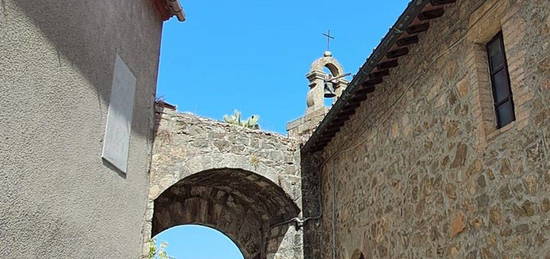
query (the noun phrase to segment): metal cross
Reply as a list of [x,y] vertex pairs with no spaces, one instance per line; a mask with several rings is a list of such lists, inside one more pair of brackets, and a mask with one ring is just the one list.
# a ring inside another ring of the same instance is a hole
[[328,33],[322,33],[323,36],[327,37],[327,50],[330,50],[330,41],[331,39],[335,39],[335,37],[330,34],[330,30],[328,30]]

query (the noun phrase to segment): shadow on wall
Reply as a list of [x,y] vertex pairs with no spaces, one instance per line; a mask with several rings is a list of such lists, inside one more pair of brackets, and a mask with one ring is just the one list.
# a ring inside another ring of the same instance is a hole
[[[135,106],[152,108],[156,85],[156,77],[158,66],[159,50],[162,24],[153,8],[152,1],[146,0],[91,0],[71,1],[49,0],[9,0],[23,12],[53,45],[59,58],[59,67],[69,66],[71,70],[75,67],[96,91],[99,100],[106,106],[109,102],[112,84],[115,58],[117,54],[125,61],[137,79],[135,102]],[[133,124],[133,132],[146,136],[151,136],[150,128]],[[26,28],[21,28],[21,33],[33,33],[22,31]],[[141,110],[135,108],[134,115]],[[2,0],[2,6],[7,3]],[[52,73],[52,77],[58,75]]]
[[302,200],[302,213],[304,218],[315,218],[303,226],[303,234],[304,258],[321,258],[321,249],[323,245],[323,240],[322,240],[320,220],[323,217],[322,212],[323,211],[321,198],[320,194],[323,183],[320,174],[322,161],[320,160],[321,154],[315,153],[301,152],[301,177],[302,182],[301,186]]

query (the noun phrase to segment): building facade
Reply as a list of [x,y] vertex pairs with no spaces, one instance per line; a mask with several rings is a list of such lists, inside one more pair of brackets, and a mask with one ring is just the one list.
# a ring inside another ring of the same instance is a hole
[[305,258],[415,258],[438,257],[480,258],[542,258],[550,254],[550,6],[547,1],[479,0],[458,1],[413,1],[353,80],[302,150],[302,171],[303,181],[304,216],[322,216],[320,221],[307,227],[305,235]]
[[[175,225],[200,224],[216,228],[233,239],[247,258],[411,258],[440,257],[535,258],[550,255],[550,6],[545,0],[413,0],[351,82],[344,80],[344,70],[328,52],[311,65],[306,115],[288,125],[290,138],[269,133],[240,128],[186,114],[176,113],[173,108],[159,110],[155,122],[154,103],[162,22],[172,16],[185,19],[177,0],[22,1],[0,0],[0,87],[2,94],[0,153],[0,257],[141,258],[147,238]],[[326,96],[339,99],[330,109],[323,104]]]
[[0,156],[0,258],[137,258],[141,256],[143,222],[148,192],[148,174],[153,137],[154,113],[153,109],[163,20],[173,15],[183,20],[183,13],[176,0],[106,0],[62,1],[4,0],[0,7],[0,87],[1,91]]

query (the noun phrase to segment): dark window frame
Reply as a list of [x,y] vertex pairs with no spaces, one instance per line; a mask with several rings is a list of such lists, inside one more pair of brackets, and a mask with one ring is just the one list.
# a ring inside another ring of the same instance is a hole
[[[491,81],[492,92],[493,96],[496,120],[497,120],[497,130],[511,123],[516,120],[514,104],[509,74],[508,66],[504,44],[503,35],[501,30],[485,45],[488,60],[489,68],[489,74]],[[496,81],[496,74],[504,70],[505,74],[505,79],[507,84],[503,90],[507,90],[509,94],[499,102],[497,96],[502,95],[502,92],[496,92],[500,90],[503,91],[501,86],[497,88]],[[498,53],[503,57],[503,63],[499,66],[495,68],[491,55],[492,51],[491,46],[495,47],[499,47],[502,53]],[[503,122],[503,117],[500,112],[507,107],[504,106],[509,105],[510,110],[511,114],[508,114],[511,119],[510,121]],[[498,45],[492,44],[498,41]]]

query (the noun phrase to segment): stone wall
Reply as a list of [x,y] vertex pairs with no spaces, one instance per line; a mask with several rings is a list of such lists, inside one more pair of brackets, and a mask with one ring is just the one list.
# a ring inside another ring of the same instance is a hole
[[[48,0],[1,0],[0,5],[0,135],[0,258],[137,258],[141,255],[143,215],[146,207],[150,153],[152,147],[154,114],[153,103],[155,92],[162,23],[150,0],[88,0],[70,1]],[[127,174],[120,173],[101,158],[116,55],[121,57],[137,78],[128,160]]]
[[[306,100],[307,107],[305,115],[288,123],[287,130],[289,137],[296,139],[303,143],[307,141],[318,126],[323,119],[331,108],[325,105],[325,80],[331,78],[330,82],[332,83],[335,97],[331,97],[331,102],[335,102],[340,97],[342,93],[347,87],[349,83],[344,77],[345,71],[342,65],[335,59],[330,51],[325,51],[322,57],[317,59],[312,63],[309,71],[306,77],[309,81],[308,85],[309,89]],[[324,69],[325,69],[331,72],[325,72]]]
[[233,240],[247,258],[302,258],[302,234],[293,227],[291,222],[282,223],[301,215],[301,185],[299,148],[297,141],[277,134],[249,129],[184,113],[178,113],[171,109],[159,107],[159,124],[154,145],[150,179],[151,184],[145,233],[146,237],[151,237],[164,230],[177,225],[192,224],[201,224],[220,230]]
[[[424,258],[428,257],[493,258],[541,258],[550,254],[550,6],[546,1],[483,0],[459,1],[447,9],[444,16],[431,23],[429,31],[421,35],[421,40],[406,57],[400,59],[400,66],[364,101],[355,114],[321,153],[307,155],[323,157],[317,168],[307,170],[309,175],[321,172],[322,213],[321,237],[313,240],[311,252],[320,251],[323,258],[344,258],[349,258],[360,251],[368,258]],[[501,29],[503,32],[517,119],[507,127],[496,129],[483,43]]]
[[319,124],[323,119],[327,113],[329,109],[328,107],[323,107],[320,109],[316,110],[309,113],[304,116],[290,122],[287,125],[288,137],[296,139],[303,143],[305,143],[307,140],[315,130]]

